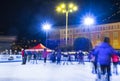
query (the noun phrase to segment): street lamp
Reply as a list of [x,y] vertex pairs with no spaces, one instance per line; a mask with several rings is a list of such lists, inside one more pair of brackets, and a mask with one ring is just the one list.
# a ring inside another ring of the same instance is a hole
[[91,17],[86,17],[84,20],[84,24],[89,26],[94,24],[94,19]]
[[66,15],[66,33],[65,37],[66,47],[67,45],[68,31],[67,33],[68,29],[68,14],[73,12],[76,11],[77,11],[78,7],[72,3],[67,4],[63,3],[61,4],[60,4],[56,7],[56,11],[59,12],[67,14]]
[[51,28],[51,24],[48,23],[44,23],[42,26],[43,28],[46,32],[46,48],[47,46],[47,42],[48,30],[52,29]]
[[[89,30],[89,38],[91,42],[91,35],[90,26],[94,24],[95,22],[93,17],[89,16],[87,16],[86,18],[85,16],[83,23],[84,21],[84,25],[88,25],[87,26]],[[89,44],[89,51],[90,49],[90,42]]]

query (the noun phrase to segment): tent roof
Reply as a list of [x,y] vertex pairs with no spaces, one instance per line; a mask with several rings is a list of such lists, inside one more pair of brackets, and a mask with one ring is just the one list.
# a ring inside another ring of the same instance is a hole
[[46,47],[40,43],[40,44],[37,45],[32,48],[33,49],[45,49]]
[[42,44],[41,43],[37,45],[32,48],[28,49],[25,50],[28,51],[42,51],[46,48],[48,52],[51,52],[52,50],[46,47]]

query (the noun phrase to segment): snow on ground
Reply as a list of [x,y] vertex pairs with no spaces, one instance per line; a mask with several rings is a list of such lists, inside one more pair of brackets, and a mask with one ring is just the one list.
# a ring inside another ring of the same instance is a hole
[[[4,63],[0,63],[0,81],[95,81],[96,77],[96,75],[91,73],[91,63],[86,62],[85,65],[79,64],[75,62],[74,63],[73,65],[69,64],[70,65],[58,65],[48,62],[45,64],[44,65],[43,61],[39,61],[39,63],[37,64],[28,63],[25,65],[21,65],[21,63],[19,62]],[[120,79],[120,75],[117,75],[117,76],[113,74],[112,77],[112,81],[119,81]],[[119,74],[120,72],[120,65],[119,67]]]

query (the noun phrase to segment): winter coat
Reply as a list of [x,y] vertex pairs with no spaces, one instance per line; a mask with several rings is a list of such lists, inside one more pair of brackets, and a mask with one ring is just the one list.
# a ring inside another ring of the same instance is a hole
[[113,54],[112,57],[112,62],[119,62],[119,56],[115,54]]
[[95,56],[96,59],[97,57],[97,62],[102,65],[110,65],[111,61],[111,58],[112,54],[115,54],[115,51],[109,43],[104,42],[102,43],[96,47],[94,52]]
[[57,54],[57,59],[61,59],[61,53],[59,51]]
[[84,55],[82,52],[79,52],[78,57],[79,59],[83,59]]
[[47,58],[48,51],[47,53],[47,51],[43,51],[42,56],[43,54],[43,58]]
[[22,51],[22,57],[26,56],[25,55],[25,51],[23,49]]

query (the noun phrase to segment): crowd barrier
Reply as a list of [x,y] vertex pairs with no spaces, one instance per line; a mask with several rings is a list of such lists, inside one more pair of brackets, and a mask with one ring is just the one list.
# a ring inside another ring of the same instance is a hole
[[22,61],[22,56],[20,55],[0,55],[0,63],[3,62],[17,62]]
[[[5,62],[21,62],[22,60],[22,55],[0,55],[0,63]],[[89,61],[87,56],[84,56],[84,61]],[[71,55],[71,60],[74,61],[75,59],[74,55]],[[48,56],[47,60],[50,60],[50,56]],[[62,55],[61,60],[64,60],[63,56]],[[41,59],[42,60],[43,60],[42,56]],[[32,59],[33,59],[33,58],[32,57]]]

